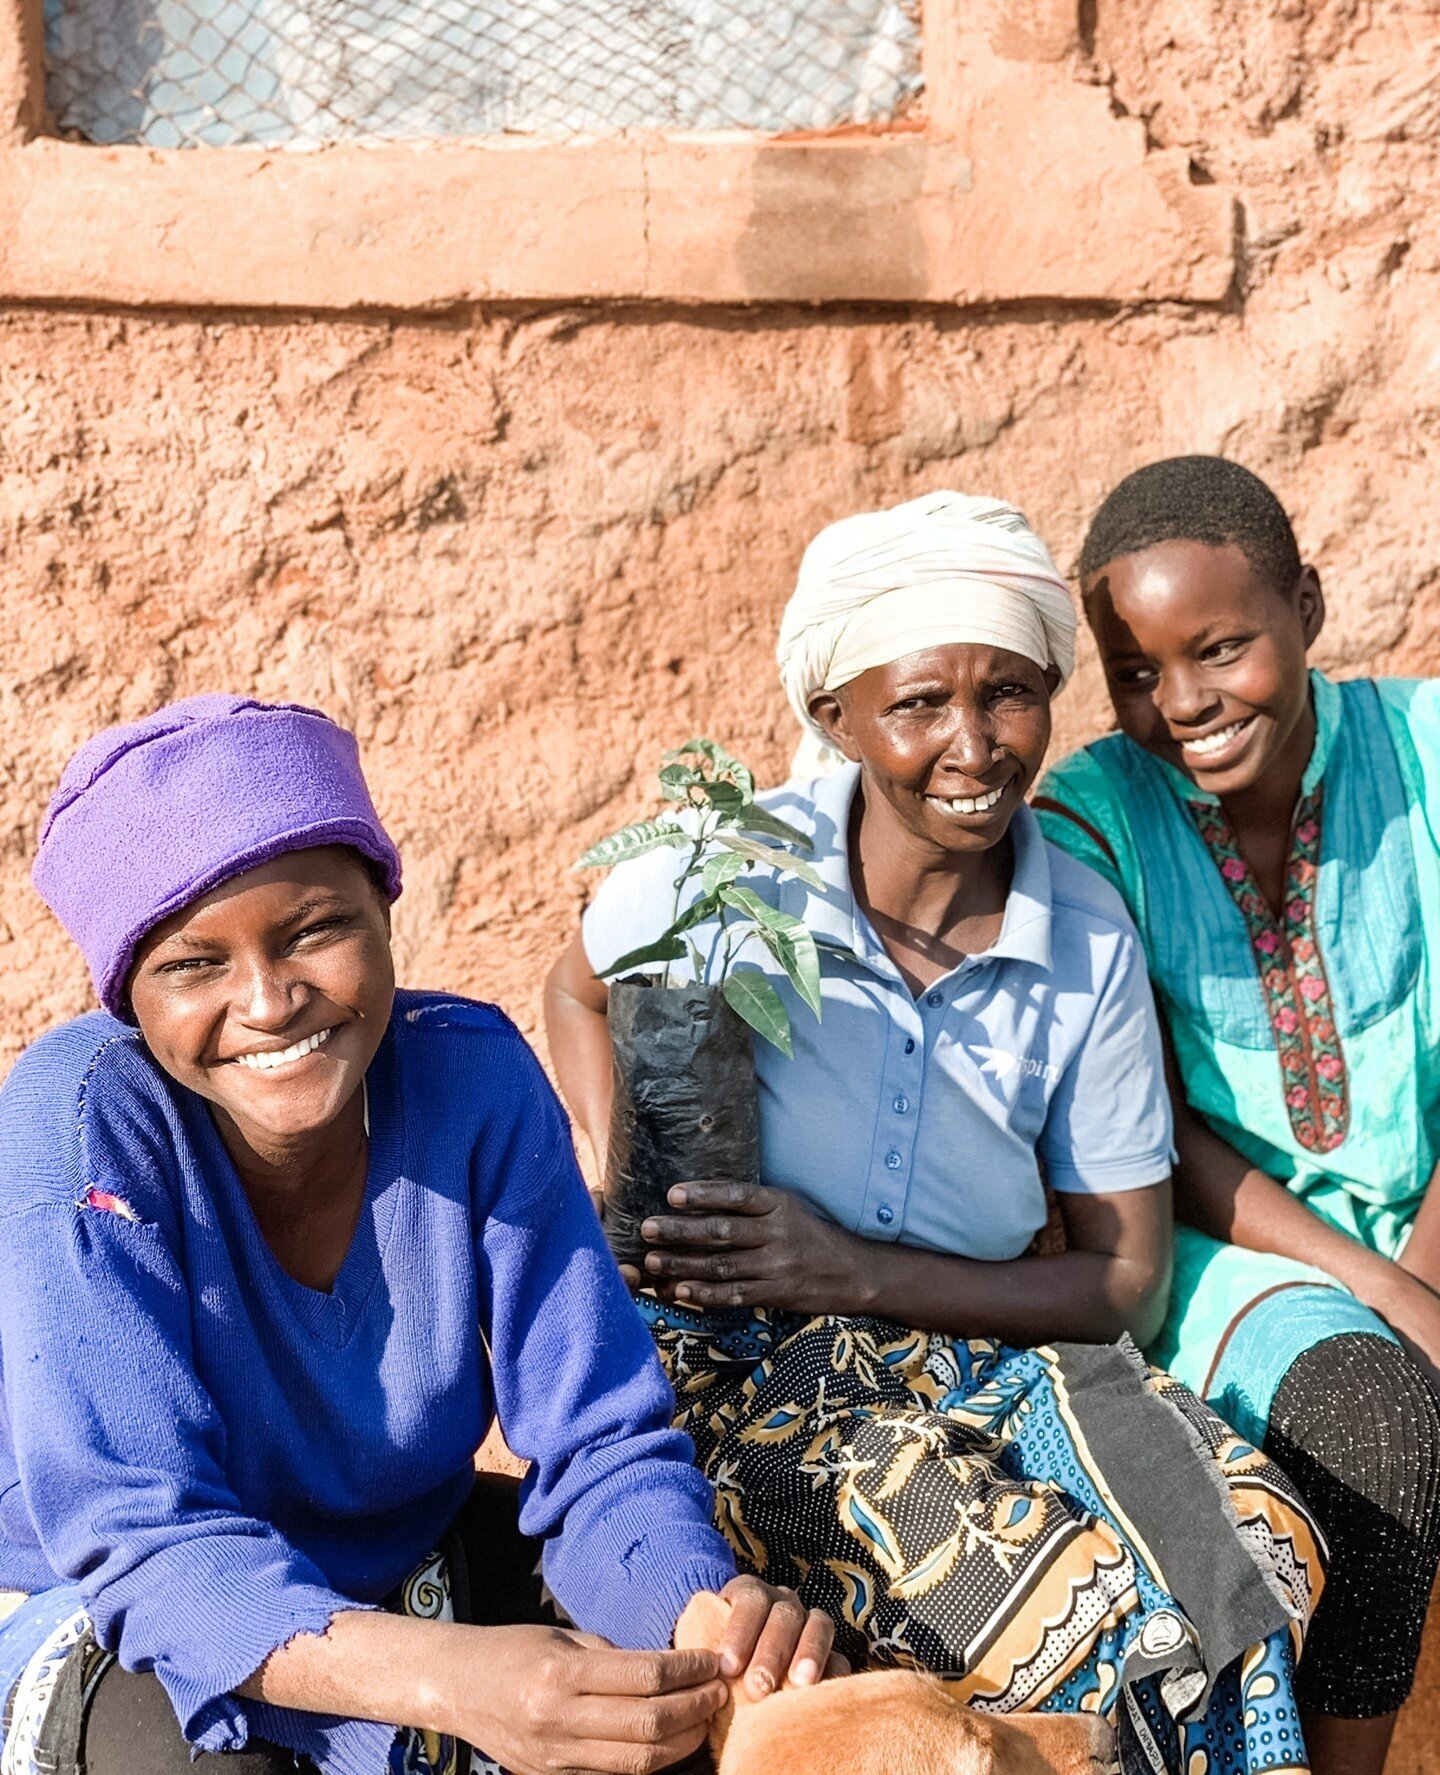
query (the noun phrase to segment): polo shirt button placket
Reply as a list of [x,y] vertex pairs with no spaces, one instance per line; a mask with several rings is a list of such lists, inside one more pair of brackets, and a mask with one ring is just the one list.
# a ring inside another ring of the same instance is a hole
[[[907,993],[901,998],[898,988],[892,1018],[892,1045],[887,1045],[886,1065],[880,1081],[880,1108],[898,1116],[911,1116],[921,1097],[927,1038],[923,997],[918,1003]],[[874,1236],[896,1237],[908,1186],[907,1169],[916,1132],[906,1129],[900,1144],[881,1147],[855,1231],[868,1224]],[[890,1229],[887,1235],[878,1235],[878,1229]]]

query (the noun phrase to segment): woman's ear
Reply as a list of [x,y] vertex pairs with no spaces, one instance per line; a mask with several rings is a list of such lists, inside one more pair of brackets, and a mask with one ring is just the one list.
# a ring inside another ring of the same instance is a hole
[[1061,679],[1060,667],[1052,663],[1044,668],[1043,674],[1048,693],[1053,698],[1060,687]]
[[837,692],[821,690],[815,693],[809,698],[808,707],[811,717],[821,726],[828,744],[852,762],[859,762],[860,753],[849,733],[844,709]]
[[1319,576],[1314,567],[1307,564],[1302,567],[1296,588],[1296,600],[1307,650],[1313,645],[1322,629],[1326,613],[1324,597]]

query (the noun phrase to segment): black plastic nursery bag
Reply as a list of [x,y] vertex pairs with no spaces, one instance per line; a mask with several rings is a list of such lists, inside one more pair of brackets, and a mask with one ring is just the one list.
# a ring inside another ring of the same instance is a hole
[[608,1019],[614,1055],[615,1079],[605,1191],[605,1224],[610,1244],[619,1262],[641,1265],[645,1248],[638,1227],[647,1216],[667,1211],[667,1191],[678,1182],[721,1179],[756,1183],[759,1178],[758,1100],[750,1031],[714,986],[663,987],[633,977],[611,986]]

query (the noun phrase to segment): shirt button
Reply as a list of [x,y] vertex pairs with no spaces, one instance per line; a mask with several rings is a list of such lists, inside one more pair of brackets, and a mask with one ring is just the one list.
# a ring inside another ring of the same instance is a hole
[[887,1226],[893,1222],[894,1212],[892,1208],[887,1205],[883,1205],[876,1210],[876,1218],[879,1223]]
[[932,991],[927,996],[927,1003],[933,1007],[939,1007],[943,1002],[943,994],[938,991]]
[[909,1099],[903,1094],[897,1094],[893,1101],[893,1107],[896,1113],[903,1114],[907,1112],[909,1108]]
[[907,1055],[912,1054],[915,1048],[916,1044],[913,1038],[907,1038],[904,1045],[904,1053]]
[[886,1167],[893,1171],[901,1168],[903,1163],[902,1154],[897,1149],[892,1149],[886,1154],[885,1161]]

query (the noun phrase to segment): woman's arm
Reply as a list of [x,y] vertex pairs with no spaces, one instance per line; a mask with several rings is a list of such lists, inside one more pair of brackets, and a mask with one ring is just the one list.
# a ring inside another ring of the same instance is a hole
[[567,1105],[587,1136],[599,1171],[604,1173],[613,1089],[613,1060],[607,1022],[608,986],[594,976],[579,930],[546,979],[544,1003],[546,1031],[555,1070]]
[[[1440,1298],[1414,1273],[1360,1243],[1315,1213],[1302,1199],[1246,1159],[1189,1108],[1173,1057],[1167,1057],[1176,1127],[1178,1208],[1182,1219],[1213,1237],[1253,1251],[1270,1252],[1317,1267],[1334,1277],[1396,1329],[1413,1339],[1433,1361],[1440,1361]],[[1420,1214],[1428,1230],[1414,1257],[1419,1264],[1440,1240],[1440,1216],[1428,1193]]]
[[554,1594],[578,1623],[634,1650],[669,1643],[679,1617],[697,1591],[718,1591],[734,1602],[720,1659],[725,1676],[745,1675],[756,1696],[780,1686],[788,1673],[801,1683],[820,1679],[830,1653],[834,1626],[820,1611],[807,1611],[793,1591],[735,1575],[733,1554],[713,1524],[714,1494],[693,1463],[693,1445],[671,1424],[675,1403],[652,1343],[616,1270],[582,1186],[563,1110],[533,1053],[514,1030],[496,1038],[511,1050],[476,1068],[500,1081],[472,1154],[476,1253],[497,1411],[511,1450],[532,1464],[522,1495],[521,1527],[544,1542],[544,1572]]
[[[697,1306],[768,1305],[782,1310],[876,1314],[956,1335],[994,1335],[1021,1342],[1056,1337],[1107,1342],[1126,1330],[1143,1343],[1159,1328],[1168,1299],[1172,1232],[1168,1183],[1095,1195],[1070,1190],[1060,1195],[1070,1249],[1060,1255],[992,1263],[865,1240],[814,1216],[784,1191],[704,1179],[684,1186],[684,1212],[647,1221],[642,1234],[652,1246],[645,1280]],[[612,1055],[606,1020],[607,987],[594,976],[578,933],[546,982],[547,1035],[561,1087],[600,1156],[605,1150],[612,1085]],[[1145,1072],[1128,1046],[1115,1063],[1131,1082]],[[1119,1022],[1129,1029],[1132,1006],[1124,998]],[[1152,1029],[1156,1090],[1160,1067]],[[1147,992],[1140,1009],[1150,1016]]]
[[641,1234],[656,1248],[646,1258],[647,1279],[695,1307],[764,1306],[798,1312],[881,1316],[955,1336],[992,1336],[1020,1344],[1057,1339],[1106,1342],[1126,1331],[1143,1344],[1157,1332],[1167,1304],[1170,1267],[1170,1201],[1168,1184],[1103,1195],[1066,1194],[1060,1198],[1070,1250],[1054,1256],[1027,1256],[1006,1262],[969,1259],[867,1240],[817,1218],[786,1192],[748,1184],[709,1182],[676,1186],[670,1204],[685,1211],[645,1221]]
[[1429,1180],[1407,1243],[1398,1261],[1399,1267],[1432,1290],[1440,1291],[1440,1188],[1436,1185],[1440,1177],[1440,1167],[1436,1168]]
[[624,1772],[658,1770],[689,1754],[703,1741],[712,1717],[729,1696],[714,1651],[624,1652],[588,1636],[535,1626],[479,1628],[351,1610],[335,1616],[325,1634],[300,1634],[271,1654],[238,1693],[276,1706],[435,1731],[475,1744],[518,1775],[544,1775],[558,1767]]

